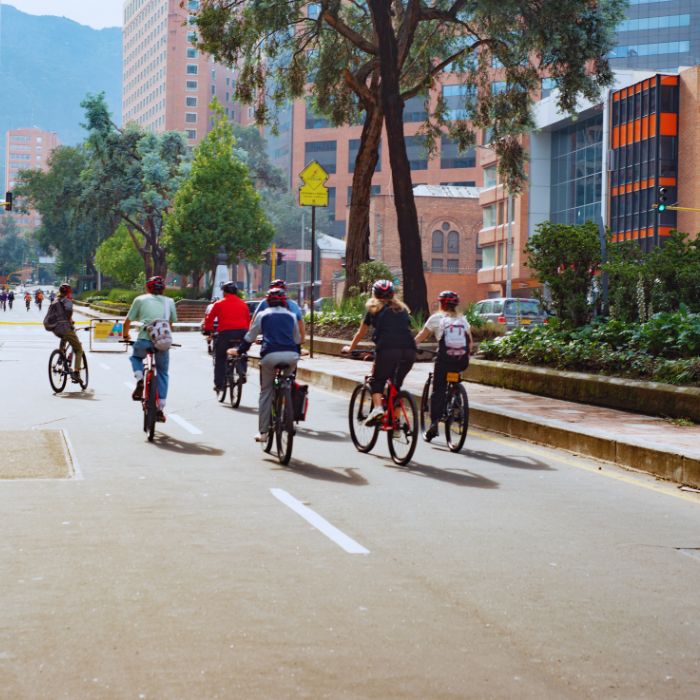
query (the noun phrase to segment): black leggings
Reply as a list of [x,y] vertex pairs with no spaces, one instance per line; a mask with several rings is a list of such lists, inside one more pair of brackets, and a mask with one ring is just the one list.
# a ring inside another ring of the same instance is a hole
[[373,375],[370,384],[372,393],[383,393],[385,385],[389,378],[393,381],[397,390],[400,389],[405,378],[415,361],[416,357],[416,350],[412,348],[404,349],[383,349],[376,352],[373,370]]
[[[231,347],[238,345],[243,339],[247,330],[227,330],[218,333],[214,344],[215,362],[214,382],[217,387],[223,388],[225,381],[227,350]],[[244,374],[247,369],[246,363],[240,361],[239,367]]]
[[447,379],[446,374],[449,372],[460,372],[466,369],[469,363],[469,357],[466,353],[463,359],[453,359],[438,355],[434,366],[432,393],[430,400],[430,407],[431,421],[435,422],[441,419],[445,407]]

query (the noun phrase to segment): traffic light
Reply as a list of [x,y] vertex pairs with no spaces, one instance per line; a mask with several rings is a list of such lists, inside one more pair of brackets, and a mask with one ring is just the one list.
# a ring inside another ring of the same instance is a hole
[[659,187],[657,194],[657,211],[660,213],[664,212],[667,208],[668,204],[668,189],[665,187]]
[[13,193],[9,191],[6,193],[4,207],[6,211],[12,211],[13,197]]
[[283,253],[279,252],[277,252],[276,257],[276,264],[278,268],[284,261],[284,257]]
[[265,264],[270,265],[271,263],[271,255],[270,251],[266,251],[263,255],[263,259]]

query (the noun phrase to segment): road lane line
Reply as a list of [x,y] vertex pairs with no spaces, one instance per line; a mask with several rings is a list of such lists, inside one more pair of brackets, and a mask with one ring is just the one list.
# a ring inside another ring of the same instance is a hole
[[[700,498],[696,495],[678,491],[678,486],[657,484],[646,483],[632,475],[636,473],[631,470],[630,475],[617,473],[610,471],[611,467],[622,471],[626,469],[614,463],[600,461],[601,466],[592,466],[564,457],[557,456],[543,450],[528,446],[520,438],[510,437],[494,437],[481,431],[469,429],[469,435],[514,448],[513,442],[518,442],[517,448],[530,453],[595,474],[620,482],[632,485],[699,505]],[[639,472],[639,477],[654,477],[645,472]],[[595,457],[588,457],[583,454],[583,458],[596,461]],[[609,467],[604,471],[603,466]],[[551,450],[560,449],[552,447]]]
[[273,496],[296,513],[347,552],[351,554],[370,554],[369,550],[361,545],[331,524],[321,516],[314,511],[303,504],[287,492],[281,489],[274,488],[270,489]]
[[176,423],[193,435],[201,435],[202,431],[198,428],[187,421],[178,415],[177,414],[169,413],[168,416],[170,418]]
[[69,458],[73,468],[74,473],[73,480],[82,481],[84,480],[84,475],[78,461],[76,453],[71,441],[67,429],[61,429],[61,431]]

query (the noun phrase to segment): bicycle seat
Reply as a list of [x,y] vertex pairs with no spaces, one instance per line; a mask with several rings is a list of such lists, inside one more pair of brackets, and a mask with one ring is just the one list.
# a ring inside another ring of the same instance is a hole
[[289,368],[291,366],[287,363],[280,363],[275,365],[275,369],[280,370],[285,370]]

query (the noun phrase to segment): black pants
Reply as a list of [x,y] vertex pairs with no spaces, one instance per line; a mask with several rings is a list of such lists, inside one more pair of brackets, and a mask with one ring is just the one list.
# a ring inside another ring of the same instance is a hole
[[416,350],[412,348],[406,349],[383,349],[376,352],[373,370],[373,377],[370,385],[372,393],[382,393],[388,378],[393,381],[397,390],[400,389],[405,378],[415,361],[416,357]]
[[466,369],[469,363],[469,357],[467,353],[463,358],[455,359],[439,354],[436,359],[433,376],[433,383],[430,404],[431,421],[436,422],[441,419],[445,406],[446,398],[447,372],[460,372]]
[[[227,350],[231,347],[238,345],[243,339],[247,331],[245,330],[226,330],[218,333],[214,344],[215,361],[214,380],[215,386],[219,387],[223,387],[225,383],[225,371],[227,354]],[[247,372],[247,362],[241,362],[240,368],[242,373]]]

